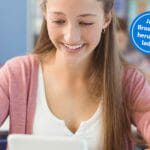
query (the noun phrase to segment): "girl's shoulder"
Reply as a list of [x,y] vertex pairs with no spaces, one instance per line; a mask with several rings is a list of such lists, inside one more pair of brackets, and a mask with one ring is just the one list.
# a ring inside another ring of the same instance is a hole
[[33,54],[28,54],[23,56],[19,56],[9,59],[11,60],[6,61],[6,62],[2,68],[5,70],[5,69],[9,69],[9,70],[13,69],[13,71],[20,69],[29,69],[33,67],[38,66],[39,62],[37,55]]
[[150,87],[147,79],[142,71],[136,67],[132,66],[128,65],[130,66],[124,66],[123,73],[123,81],[122,79],[123,86],[123,90],[125,93],[125,95],[130,97],[130,99],[134,100],[132,101],[137,101],[139,99],[144,99],[142,98],[141,97],[141,96],[146,98],[147,100],[146,96],[147,98],[150,92]]
[[24,76],[28,77],[32,74],[34,74],[35,75],[38,71],[39,62],[38,57],[34,54],[27,54],[29,55],[19,56],[15,57],[7,61],[0,70],[0,76],[6,76],[10,78],[17,79],[19,77],[26,77]]
[[124,65],[123,68],[123,82],[131,81],[129,82],[133,81],[131,82],[138,80],[146,78],[144,72],[139,68],[134,65]]
[[13,58],[12,58],[5,63],[5,65],[13,65],[11,66],[16,65],[25,64],[38,63],[38,59],[37,55],[33,54],[28,54],[26,55],[21,56],[17,56]]

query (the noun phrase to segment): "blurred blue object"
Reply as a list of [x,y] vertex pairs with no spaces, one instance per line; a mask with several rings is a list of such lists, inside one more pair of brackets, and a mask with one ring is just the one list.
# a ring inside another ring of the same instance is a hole
[[[0,61],[3,65],[8,59],[14,58],[13,57],[22,55],[26,54],[27,50],[27,22],[28,20],[27,15],[28,11],[27,4],[27,0],[19,1],[21,0],[8,1],[10,2],[3,0],[5,1],[1,1],[0,6],[0,55]],[[34,9],[33,7],[32,9]]]
[[7,142],[7,140],[0,140],[0,150],[6,150]]

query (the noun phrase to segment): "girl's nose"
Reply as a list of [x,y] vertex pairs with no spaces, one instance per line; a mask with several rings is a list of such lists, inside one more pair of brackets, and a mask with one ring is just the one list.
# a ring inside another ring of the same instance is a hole
[[64,31],[64,38],[66,43],[69,44],[78,44],[80,42],[81,36],[80,30],[78,26],[70,24],[71,25],[67,25]]

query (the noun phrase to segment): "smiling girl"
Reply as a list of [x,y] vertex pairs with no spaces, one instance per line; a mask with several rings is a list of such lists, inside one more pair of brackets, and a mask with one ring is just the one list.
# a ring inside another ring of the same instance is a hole
[[10,116],[10,133],[19,133],[49,136],[73,136],[82,138],[87,141],[89,150],[133,150],[132,141],[140,142],[135,139],[131,132],[131,124],[135,125],[145,140],[146,144],[150,144],[150,88],[143,74],[135,68],[124,61],[120,55],[115,42],[115,19],[113,11],[114,0],[42,0],[41,6],[43,13],[44,19],[39,39],[33,53],[25,56],[15,58],[7,62],[0,71],[0,126],[8,115]]

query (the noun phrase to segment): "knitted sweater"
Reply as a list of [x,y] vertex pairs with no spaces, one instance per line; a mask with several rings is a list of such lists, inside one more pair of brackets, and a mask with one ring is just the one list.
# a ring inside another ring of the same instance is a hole
[[[10,133],[15,133],[32,134],[33,121],[34,117],[36,100],[38,83],[38,77],[39,61],[36,55],[30,54],[31,55],[22,56],[14,58],[8,61],[0,70],[0,127],[3,123],[9,114],[10,118]],[[147,110],[145,112],[133,110],[131,115],[132,123],[135,124],[138,130],[147,142],[150,144],[150,88],[147,82],[142,73],[141,73],[134,68],[129,67],[123,70],[123,87],[127,97],[131,100],[134,108],[143,109]],[[127,140],[126,145],[126,150],[132,150],[131,142]]]

